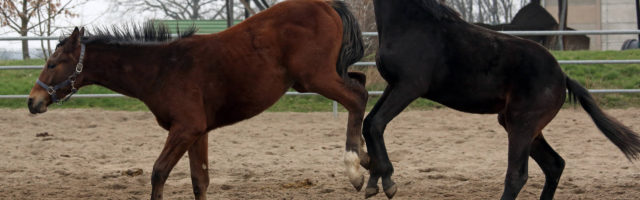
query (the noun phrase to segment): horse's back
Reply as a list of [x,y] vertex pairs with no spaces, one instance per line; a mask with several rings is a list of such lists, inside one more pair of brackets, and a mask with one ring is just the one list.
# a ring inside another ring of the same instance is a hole
[[[424,90],[424,97],[462,111],[474,113],[497,113],[504,109],[509,98],[514,95],[518,95],[523,98],[544,92],[551,88],[556,91],[564,90],[564,74],[553,56],[543,47],[537,43],[520,38],[492,31],[463,22],[457,22],[440,27],[430,27],[417,25],[393,37],[384,38],[380,48],[378,58],[380,72],[386,80],[394,84],[408,83]],[[447,30],[441,33],[436,29]]]
[[[291,59],[303,59],[307,60],[320,59],[330,62],[332,56],[320,56],[326,54],[333,54],[337,57],[341,42],[340,38],[342,31],[339,17],[327,2],[323,1],[289,0],[277,4],[220,33],[203,36],[197,40],[191,41],[200,46],[207,46],[200,53],[209,55],[197,58],[197,63],[202,63],[202,69],[194,73],[206,80],[202,85],[204,91],[218,91],[215,93],[205,92],[206,109],[213,112],[210,120],[213,127],[228,125],[257,115],[275,103],[296,81],[293,75],[298,69],[293,67],[303,68],[299,71],[317,72],[317,70],[307,70],[311,65],[291,65]],[[335,72],[335,57],[329,69]]]
[[[559,96],[565,89],[565,76],[554,57],[543,47],[535,42],[469,25],[461,28],[460,32],[467,34],[463,37],[451,36],[456,40],[448,40],[449,46],[446,71],[439,81],[434,83],[441,83],[441,87],[432,87],[434,91],[427,96],[441,101],[445,104],[451,104],[454,108],[459,107],[461,111],[487,113],[500,112],[510,102],[520,99],[534,99],[541,95]],[[455,101],[453,96],[458,97]]]

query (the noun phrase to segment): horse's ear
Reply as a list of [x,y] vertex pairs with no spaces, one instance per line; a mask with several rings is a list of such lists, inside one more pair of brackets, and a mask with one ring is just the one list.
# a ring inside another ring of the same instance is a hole
[[85,28],[83,26],[80,30],[79,35],[81,37],[83,37],[85,32]]
[[77,40],[80,35],[80,29],[79,31],[78,27],[75,27],[70,37],[68,38],[71,39],[75,39]]
[[[74,50],[79,44],[79,38],[80,38],[82,33],[81,32],[77,27],[75,27],[72,33],[68,38],[64,46],[65,51],[69,52]],[[84,32],[83,30],[82,32]]]

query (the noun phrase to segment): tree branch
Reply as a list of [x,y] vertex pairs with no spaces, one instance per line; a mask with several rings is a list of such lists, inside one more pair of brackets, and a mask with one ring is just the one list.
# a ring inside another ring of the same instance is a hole
[[13,19],[11,18],[10,13],[7,13],[8,10],[2,9],[1,8],[0,12],[8,23],[7,24],[9,27],[19,32],[19,29],[16,29],[21,26]]
[[39,22],[35,24],[30,27],[27,28],[27,30],[30,30],[37,26],[38,26],[44,23],[49,20],[53,19],[63,12],[64,11],[65,11],[72,1],[68,1],[67,3],[60,8],[55,12],[43,20],[39,20]]
[[255,15],[256,13],[250,6],[250,4],[245,0],[240,0],[240,1],[244,6],[245,10],[247,10],[250,14],[251,15]]

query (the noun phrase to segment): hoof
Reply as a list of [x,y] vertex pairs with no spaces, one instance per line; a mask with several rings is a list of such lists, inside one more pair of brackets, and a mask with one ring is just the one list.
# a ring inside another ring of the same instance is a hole
[[360,191],[364,183],[364,175],[361,175],[359,179],[356,179],[350,180],[351,183],[358,192]]
[[384,191],[386,195],[389,199],[392,199],[396,193],[397,191],[397,186],[398,185],[394,184],[393,185],[389,187],[384,189]]
[[380,190],[376,187],[369,187],[365,189],[365,198],[369,198],[376,195],[379,191]]

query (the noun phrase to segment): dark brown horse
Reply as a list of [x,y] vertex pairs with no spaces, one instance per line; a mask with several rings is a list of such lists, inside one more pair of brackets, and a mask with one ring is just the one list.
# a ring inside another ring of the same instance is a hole
[[373,0],[380,42],[377,57],[377,67],[383,77],[389,84],[380,99],[366,118],[362,129],[370,158],[370,177],[366,190],[366,197],[375,195],[378,191],[377,183],[381,177],[384,191],[390,199],[395,194],[397,187],[391,178],[393,171],[384,142],[383,133],[387,124],[414,100],[421,97],[430,99],[457,110],[472,113],[497,113],[499,122],[508,133],[508,163],[502,199],[515,199],[528,178],[528,161],[531,156],[543,170],[546,180],[540,199],[549,199],[553,197],[565,164],[563,159],[552,149],[543,136],[542,129],[553,119],[564,103],[567,89],[592,118],[599,129],[630,159],[640,159],[640,137],[630,129],[604,113],[597,105],[588,91],[577,82],[571,79],[562,71],[554,57],[543,47],[532,41],[495,32],[463,21],[455,11],[436,0]]
[[367,162],[367,158],[359,159],[362,146],[361,126],[367,98],[363,74],[347,72],[347,67],[361,58],[363,53],[361,33],[353,16],[342,2],[308,0],[282,2],[221,33],[208,35],[194,35],[192,30],[182,34],[180,39],[172,39],[166,28],[150,25],[132,30],[99,30],[91,36],[83,36],[84,31],[76,28],[71,35],[60,42],[39,77],[30,94],[28,106],[31,113],[44,113],[50,104],[86,85],[97,84],[144,102],[155,116],[160,126],[169,131],[164,148],[154,165],[151,177],[152,187],[151,199],[161,199],[164,184],[170,172],[184,153],[188,151],[195,199],[206,199],[206,192],[209,182],[207,148],[207,134],[210,130],[249,118],[262,112],[278,100],[291,87],[302,92],[315,92],[341,103],[349,112],[345,160],[350,179],[354,185],[362,185],[363,175],[358,171],[360,160]]

